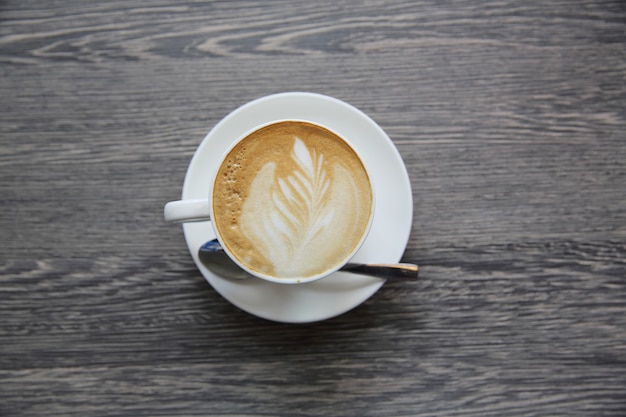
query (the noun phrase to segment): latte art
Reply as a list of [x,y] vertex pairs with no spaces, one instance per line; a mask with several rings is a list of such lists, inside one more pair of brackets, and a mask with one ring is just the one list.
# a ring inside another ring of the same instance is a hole
[[214,221],[224,243],[239,262],[260,273],[279,278],[304,278],[322,273],[343,262],[359,243],[368,226],[372,209],[372,192],[367,174],[359,158],[343,140],[320,126],[302,122],[281,122],[258,130],[240,142],[229,154],[219,171],[214,186]]
[[242,208],[241,221],[241,229],[243,234],[258,247],[259,251],[269,260],[273,267],[272,275],[290,277],[314,273],[315,263],[332,256],[335,249],[333,243],[345,233],[354,233],[353,226],[344,215],[353,213],[357,208],[357,190],[348,173],[341,167],[335,167],[334,180],[332,185],[323,165],[323,157],[310,152],[297,137],[291,154],[294,164],[294,171],[285,177],[277,176],[274,162],[267,163],[253,181],[251,191]]

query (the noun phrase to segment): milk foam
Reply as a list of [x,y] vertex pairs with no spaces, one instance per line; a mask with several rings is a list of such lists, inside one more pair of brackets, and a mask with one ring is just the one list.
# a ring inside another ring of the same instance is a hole
[[[263,146],[264,156],[256,161],[241,165],[259,164],[243,176],[247,179],[244,193],[237,187],[238,180],[233,168],[239,169],[238,163],[245,153],[240,150],[236,151],[237,158],[225,164],[228,168],[223,170],[224,206],[232,215],[230,219],[222,221],[216,216],[215,221],[229,250],[245,265],[264,274],[280,278],[308,277],[321,273],[344,261],[345,257],[355,248],[366,228],[371,214],[372,196],[369,181],[358,157],[344,144],[336,148],[337,137],[327,147],[320,138],[302,140],[298,135],[289,134],[289,139],[270,152]],[[251,143],[242,148],[251,152],[255,145]],[[214,202],[214,216],[218,213]]]

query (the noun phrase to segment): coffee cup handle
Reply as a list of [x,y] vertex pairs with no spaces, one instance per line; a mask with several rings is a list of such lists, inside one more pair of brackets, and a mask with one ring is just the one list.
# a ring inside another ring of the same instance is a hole
[[167,203],[164,208],[164,217],[167,222],[175,222],[180,223],[184,222],[205,221],[210,220],[209,205],[207,199],[192,199],[188,200],[171,201]]

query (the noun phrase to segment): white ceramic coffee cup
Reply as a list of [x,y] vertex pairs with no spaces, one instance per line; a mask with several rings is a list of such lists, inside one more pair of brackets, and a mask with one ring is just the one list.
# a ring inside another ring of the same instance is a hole
[[[190,222],[209,221],[213,218],[213,191],[217,173],[231,151],[239,142],[260,129],[278,123],[287,121],[296,122],[302,122],[319,126],[331,132],[349,146],[361,162],[369,176],[368,169],[356,148],[346,138],[327,127],[313,121],[290,119],[281,119],[262,124],[250,130],[235,140],[222,156],[218,165],[211,168],[208,184],[208,195],[206,199],[186,199],[168,202],[164,208],[164,217],[167,222],[180,223]],[[336,263],[322,272],[314,275],[303,277],[299,276],[291,277],[277,277],[254,270],[241,263],[236,256],[232,253],[216,225],[212,222],[212,227],[219,242],[227,255],[239,266],[253,276],[272,282],[283,284],[297,284],[311,282],[329,276],[350,261],[366,240],[374,218],[375,198],[372,180],[370,175],[369,185],[372,194],[369,220],[358,242],[349,253],[348,252],[341,262]]]

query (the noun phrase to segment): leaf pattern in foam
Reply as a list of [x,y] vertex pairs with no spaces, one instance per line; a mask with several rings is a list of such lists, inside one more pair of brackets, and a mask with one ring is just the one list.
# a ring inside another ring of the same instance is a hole
[[295,138],[294,145],[290,155],[295,164],[291,175],[277,179],[278,186],[272,191],[271,200],[276,210],[281,215],[272,216],[272,225],[282,232],[282,237],[288,241],[292,253],[304,247],[332,220],[333,212],[326,207],[330,182],[323,166],[323,155],[318,155],[314,150],[310,150],[299,138]]
[[[289,157],[294,161],[294,168],[287,174],[280,175],[275,162],[268,163],[262,168],[254,179],[250,194],[244,203],[240,220],[241,230],[251,243],[264,258],[272,264],[273,270],[264,272],[278,276],[293,276],[302,273],[303,265],[313,264],[311,256],[327,257],[334,250],[329,243],[335,239],[337,233],[348,233],[352,225],[350,217],[354,214],[356,195],[349,175],[344,169],[335,167],[333,173],[334,183],[331,184],[329,173],[324,165],[324,158],[296,137]],[[339,212],[328,206],[327,201],[342,201],[343,206]]]

